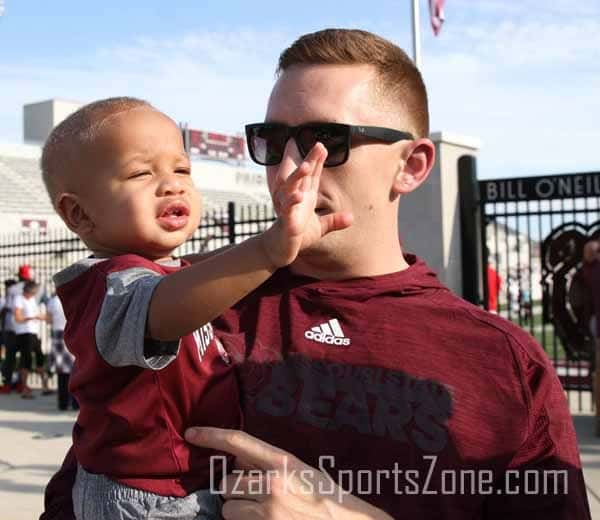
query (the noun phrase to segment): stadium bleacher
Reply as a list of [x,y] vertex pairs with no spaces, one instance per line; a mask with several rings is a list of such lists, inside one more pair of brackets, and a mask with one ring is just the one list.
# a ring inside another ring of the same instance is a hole
[[0,213],[39,214],[52,214],[54,211],[45,190],[41,176],[38,159],[0,156]]

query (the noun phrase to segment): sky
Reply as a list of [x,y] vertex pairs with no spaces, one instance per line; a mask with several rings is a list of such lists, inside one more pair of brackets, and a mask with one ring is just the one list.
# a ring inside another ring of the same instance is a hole
[[[169,2],[154,0],[105,0],[101,2],[18,0],[4,0],[4,14],[0,18],[0,142],[22,142],[22,105],[55,97],[84,103],[118,94],[145,98],[179,122],[188,122],[191,128],[238,134],[245,123],[263,120],[279,53],[300,35],[327,27],[348,27],[369,30],[390,39],[412,55],[410,0],[277,2],[270,0],[176,0]],[[600,0],[446,0],[446,21],[439,36],[434,37],[429,24],[426,0],[421,1],[423,75],[429,92],[431,129],[479,139],[478,174],[480,179],[600,170]]]

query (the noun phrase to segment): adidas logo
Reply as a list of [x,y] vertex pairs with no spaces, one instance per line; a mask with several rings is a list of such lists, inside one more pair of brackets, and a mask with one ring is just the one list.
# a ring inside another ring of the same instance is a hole
[[351,340],[345,336],[337,319],[333,319],[305,331],[305,338],[314,341],[331,345],[345,346],[350,345]]

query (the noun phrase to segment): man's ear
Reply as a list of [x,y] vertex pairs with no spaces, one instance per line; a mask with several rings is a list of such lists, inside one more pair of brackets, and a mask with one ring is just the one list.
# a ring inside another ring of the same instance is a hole
[[395,195],[402,195],[411,192],[420,186],[427,178],[433,166],[435,159],[435,146],[432,141],[426,138],[421,138],[412,142],[408,157],[404,160],[404,164],[397,174],[393,184],[392,190]]
[[57,211],[70,230],[83,238],[89,234],[94,228],[94,223],[84,209],[78,196],[72,193],[61,193],[57,199],[56,208]]

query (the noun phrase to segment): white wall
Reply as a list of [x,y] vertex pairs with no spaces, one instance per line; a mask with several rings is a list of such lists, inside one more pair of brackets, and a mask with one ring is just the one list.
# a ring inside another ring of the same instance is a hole
[[29,232],[24,230],[22,226],[24,220],[41,220],[46,222],[46,229],[66,228],[61,218],[55,214],[43,214],[41,215],[24,211],[18,215],[11,213],[0,213],[0,235],[6,236],[7,235],[27,234]]
[[425,260],[430,267],[438,274],[440,280],[454,292],[461,295],[462,291],[462,261],[460,231],[460,218],[458,184],[458,159],[464,155],[476,155],[480,145],[477,139],[437,131],[429,136],[436,146],[436,157],[434,166],[426,182],[414,192],[402,197],[400,201],[399,218],[400,237],[405,251],[414,253]]
[[253,168],[252,166],[242,165],[238,166],[233,164],[218,161],[206,160],[192,160],[192,174],[194,182],[200,191],[205,190],[213,190],[232,191],[248,193],[268,194],[268,191],[265,172],[263,168]]
[[23,109],[24,121],[23,127],[24,131],[24,141],[27,143],[43,143],[50,133],[52,129],[72,113],[82,106],[82,104],[64,100],[52,99],[45,101],[24,105]]

